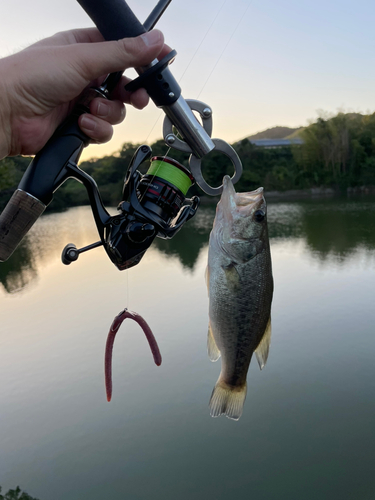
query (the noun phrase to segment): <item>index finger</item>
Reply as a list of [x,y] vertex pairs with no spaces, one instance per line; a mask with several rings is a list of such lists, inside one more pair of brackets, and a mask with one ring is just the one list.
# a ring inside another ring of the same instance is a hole
[[47,38],[41,40],[29,46],[32,47],[39,46],[47,47],[67,45],[71,45],[77,43],[88,43],[103,42],[104,38],[103,37],[97,28],[93,27],[94,28],[88,28],[76,29],[65,31],[59,32]]
[[[141,88],[134,92],[129,92],[125,89],[125,85],[132,81],[129,77],[123,76],[112,93],[111,95],[111,99],[121,100],[123,103],[131,104],[138,109],[143,109],[147,105],[148,101],[148,96],[146,90]],[[171,47],[165,44],[158,56],[159,61],[172,51]]]

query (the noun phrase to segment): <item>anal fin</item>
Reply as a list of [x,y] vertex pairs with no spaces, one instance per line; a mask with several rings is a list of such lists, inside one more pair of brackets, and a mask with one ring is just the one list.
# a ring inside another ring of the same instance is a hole
[[214,339],[210,323],[209,324],[208,329],[207,344],[207,348],[209,357],[212,362],[213,362],[217,361],[220,357],[221,355],[219,350]]
[[269,318],[265,331],[261,340],[258,346],[255,351],[256,356],[259,366],[262,371],[267,361],[269,353],[269,349],[271,340],[271,318]]

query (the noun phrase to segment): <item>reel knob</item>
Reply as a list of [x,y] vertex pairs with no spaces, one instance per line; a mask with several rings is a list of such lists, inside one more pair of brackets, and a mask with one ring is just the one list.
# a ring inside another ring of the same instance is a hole
[[77,260],[79,256],[79,254],[100,246],[104,244],[101,240],[97,242],[82,248],[81,249],[77,249],[77,248],[74,244],[70,243],[65,246],[62,252],[61,259],[63,264],[68,265]]
[[63,264],[68,265],[77,260],[79,256],[79,252],[77,248],[74,244],[70,243],[64,247],[64,248],[62,252],[61,259]]

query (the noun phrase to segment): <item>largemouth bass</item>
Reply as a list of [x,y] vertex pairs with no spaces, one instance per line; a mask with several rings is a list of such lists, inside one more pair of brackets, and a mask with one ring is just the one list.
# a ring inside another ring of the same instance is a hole
[[247,389],[246,378],[252,356],[255,351],[260,368],[264,367],[268,356],[271,334],[271,320],[270,315],[273,290],[273,281],[267,224],[266,203],[263,196],[263,187],[249,193],[236,193],[229,175],[223,178],[223,193],[217,207],[216,215],[210,237],[206,277],[209,295],[209,312],[208,353],[211,361],[216,361],[221,355],[222,359],[221,373],[213,391],[210,402],[211,416],[216,417],[224,414],[229,418],[238,420],[242,413]]

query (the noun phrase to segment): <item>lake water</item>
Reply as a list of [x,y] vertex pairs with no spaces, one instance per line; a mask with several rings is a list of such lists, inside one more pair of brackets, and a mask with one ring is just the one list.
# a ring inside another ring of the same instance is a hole
[[[98,239],[89,207],[80,207],[42,217],[11,259],[0,266],[0,483],[4,492],[17,485],[41,500],[160,500],[251,500],[371,500],[375,498],[375,199],[318,199],[299,202],[269,202],[269,223],[275,287],[272,315],[273,332],[269,360],[262,373],[253,359],[248,376],[248,392],[243,414],[238,423],[223,417],[212,419],[207,404],[220,370],[220,361],[211,364],[206,353],[208,297],[204,280],[208,238],[214,215],[214,207],[203,207],[173,240],[156,242],[138,266],[124,273],[117,270],[100,247],[82,255],[77,262],[65,267],[60,260],[61,249],[70,241],[81,247]],[[106,402],[103,371],[105,341],[112,319],[126,306],[144,316],[156,336],[163,358],[162,366],[156,367],[140,327],[128,319],[121,327],[114,348],[112,403]]]

